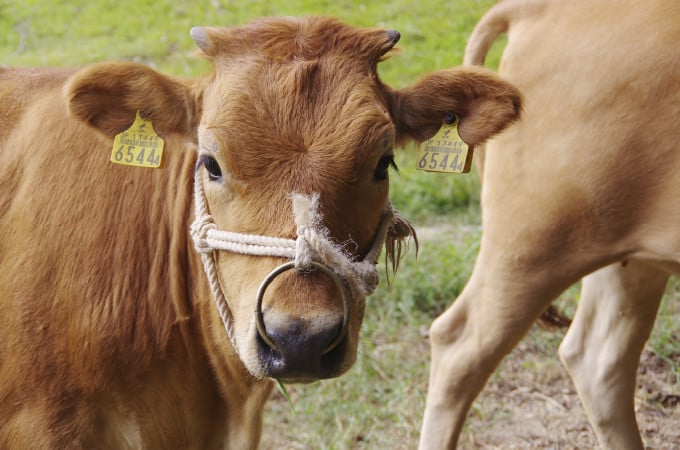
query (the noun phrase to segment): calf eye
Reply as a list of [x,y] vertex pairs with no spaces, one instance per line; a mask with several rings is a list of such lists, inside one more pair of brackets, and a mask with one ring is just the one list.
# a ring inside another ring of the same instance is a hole
[[374,174],[374,179],[377,181],[385,181],[388,177],[388,169],[391,167],[398,171],[398,168],[394,160],[394,156],[390,154],[388,155],[384,155],[379,161],[375,169]]
[[202,156],[199,162],[199,165],[203,165],[206,169],[208,173],[210,181],[217,181],[222,178],[222,174],[221,169],[217,161],[213,157],[207,156]]

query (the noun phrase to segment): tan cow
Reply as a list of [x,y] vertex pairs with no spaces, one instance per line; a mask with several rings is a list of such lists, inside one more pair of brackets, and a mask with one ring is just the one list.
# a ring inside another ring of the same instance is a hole
[[[171,78],[142,65],[104,62],[77,70],[0,68],[0,448],[158,448],[256,448],[261,431],[262,409],[275,377],[290,383],[339,376],[354,363],[366,297],[377,285],[375,262],[385,239],[392,244],[411,230],[405,221],[395,220],[388,199],[388,173],[395,143],[430,138],[450,111],[461,115],[461,136],[479,144],[519,115],[518,91],[483,69],[453,69],[432,73],[411,87],[395,91],[379,81],[375,67],[400,37],[396,31],[354,28],[328,18],[259,20],[239,28],[193,28],[191,36],[216,69],[212,75],[193,80]],[[165,142],[161,160],[159,139],[149,132],[152,127]],[[160,168],[130,167],[116,162],[152,166],[160,163]]]
[[486,146],[482,196],[483,236],[474,272],[458,299],[431,327],[432,365],[420,449],[454,448],[468,409],[503,356],[511,350],[550,302],[569,286],[584,276],[581,300],[572,325],[558,351],[573,380],[601,446],[612,449],[641,449],[642,444],[635,418],[634,401],[636,370],[643,345],[648,338],[668,275],[680,273],[680,44],[680,3],[676,0],[573,0],[555,1],[506,0],[493,7],[480,21],[470,38],[465,60],[469,64],[482,64],[489,47],[499,34],[507,30],[509,39],[501,61],[500,74],[517,86],[526,100],[522,119]]

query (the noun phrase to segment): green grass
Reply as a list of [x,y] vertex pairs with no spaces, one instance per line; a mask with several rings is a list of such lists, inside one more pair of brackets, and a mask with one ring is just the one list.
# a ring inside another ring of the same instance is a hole
[[680,317],[680,279],[673,277],[669,282],[665,295],[660,306],[654,328],[648,343],[649,347],[662,359],[668,363],[677,380],[680,380],[680,329],[679,325]]
[[391,174],[391,198],[394,205],[405,213],[408,218],[419,223],[425,223],[436,222],[438,217],[454,215],[458,216],[464,215],[470,220],[479,221],[479,194],[480,190],[479,179],[474,170],[468,174],[454,174],[430,172],[424,172],[416,169],[417,155],[416,145],[410,145],[398,153],[396,161],[399,168],[398,173]]
[[460,64],[466,35],[483,12],[492,4],[492,0],[447,2],[429,0],[416,2],[378,0],[369,2],[289,0],[243,1],[196,0],[183,2],[170,0],[104,1],[59,1],[23,0],[19,2],[3,0],[0,4],[0,63],[14,65],[76,65],[115,58],[145,62],[162,70],[179,75],[192,75],[206,68],[201,62],[188,60],[187,55],[195,48],[187,32],[194,25],[234,26],[263,15],[306,15],[321,14],[335,16],[358,26],[374,26],[397,29],[402,33],[401,54],[382,65],[381,73],[385,80],[398,86],[413,81],[426,71]]
[[[416,151],[412,146],[398,153],[399,174],[391,173],[391,193],[394,205],[418,225],[429,224],[432,231],[420,233],[423,241],[417,261],[412,248],[390,288],[384,283],[369,300],[357,365],[342,378],[301,386],[287,386],[297,414],[293,414],[284,396],[275,391],[265,419],[264,448],[319,449],[411,449],[416,445],[426,391],[429,348],[424,333],[433,318],[454,300],[471,272],[479,241],[479,182],[476,174],[452,175],[415,171]],[[0,0],[0,64],[28,66],[37,65],[70,66],[111,59],[137,61],[178,76],[192,76],[209,71],[206,62],[190,57],[194,47],[187,31],[194,25],[237,25],[261,15],[333,15],[357,26],[377,26],[401,31],[400,51],[379,66],[381,78],[396,87],[407,86],[427,71],[459,65],[468,33],[494,0],[418,1],[269,0],[248,2],[221,0],[172,1],[168,0],[92,0],[86,1]],[[677,337],[677,306],[680,289],[675,281],[661,311],[650,346],[667,361],[676,361],[680,350]],[[572,314],[579,292],[572,288],[560,302]],[[497,65],[503,42],[495,46],[487,61],[492,67]]]

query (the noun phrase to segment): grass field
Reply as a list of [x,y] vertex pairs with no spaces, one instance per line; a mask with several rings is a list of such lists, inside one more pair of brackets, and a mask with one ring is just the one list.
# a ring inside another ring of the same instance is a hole
[[[425,333],[432,319],[458,295],[471,271],[479,241],[479,184],[475,174],[458,176],[422,173],[414,170],[416,152],[408,148],[397,157],[401,174],[392,176],[392,203],[418,225],[423,240],[417,261],[412,250],[389,288],[384,283],[369,300],[358,364],[349,373],[339,379],[303,386],[288,386],[296,413],[277,392],[270,401],[265,421],[263,447],[274,449],[406,449],[415,447],[424,405],[428,372],[429,347]],[[16,1],[0,0],[0,65],[78,65],[109,59],[122,59],[146,63],[164,72],[182,76],[192,76],[209,70],[205,62],[190,57],[194,47],[187,31],[194,25],[236,25],[261,15],[333,15],[355,25],[393,28],[401,31],[400,51],[379,66],[380,76],[396,88],[412,82],[427,71],[454,66],[461,62],[466,36],[493,0],[434,1],[430,0],[410,1],[276,0],[240,2],[223,0],[177,1],[164,0]],[[669,364],[669,371],[675,378],[667,384],[677,391],[678,359],[678,299],[680,288],[674,283],[657,322],[651,346],[658,357]],[[554,354],[563,332],[531,332],[521,359],[506,363],[507,377],[519,369],[533,380],[541,379],[547,369],[543,361],[551,354],[557,371]],[[493,414],[491,405],[479,402],[473,409],[472,416],[483,429]],[[578,298],[578,290],[573,288],[559,302],[570,315]],[[497,65],[500,45],[492,51],[488,65]],[[496,375],[491,383],[503,384]]]

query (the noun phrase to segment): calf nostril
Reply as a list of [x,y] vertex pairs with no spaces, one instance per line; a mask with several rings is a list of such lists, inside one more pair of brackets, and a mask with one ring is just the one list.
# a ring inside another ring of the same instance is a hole
[[307,320],[289,316],[284,313],[268,311],[264,318],[266,333],[257,337],[264,355],[275,360],[279,369],[286,372],[309,373],[314,373],[322,370],[326,354],[339,347],[339,343],[344,340],[342,318],[337,314],[328,313],[319,315]]
[[295,351],[293,347],[298,346],[302,349],[306,349],[312,354],[317,353],[322,356],[334,350],[346,337],[349,319],[349,314],[345,312],[340,318],[338,313],[329,312],[320,313],[310,319],[292,318],[284,313],[271,312],[267,314],[261,314],[261,320],[257,320],[257,338],[261,341],[261,345],[279,353],[284,357],[288,354]]

